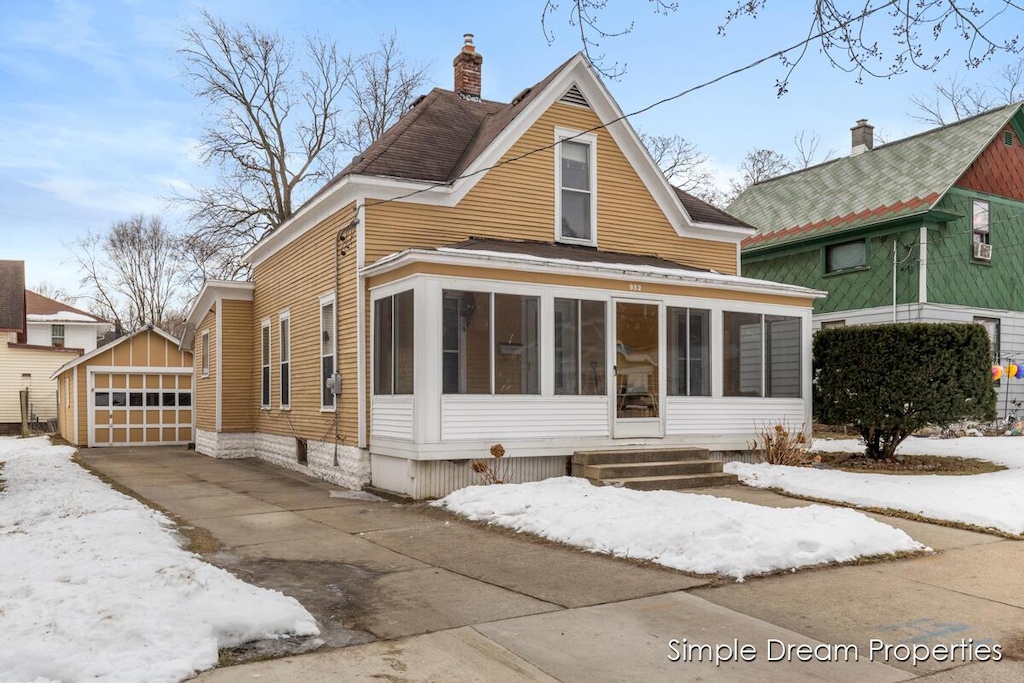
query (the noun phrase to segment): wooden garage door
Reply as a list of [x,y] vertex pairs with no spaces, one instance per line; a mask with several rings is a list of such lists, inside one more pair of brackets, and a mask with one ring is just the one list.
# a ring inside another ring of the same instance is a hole
[[193,390],[191,373],[153,372],[111,372],[92,372],[92,389],[90,393],[90,446],[111,446],[157,444],[184,444],[193,440]]

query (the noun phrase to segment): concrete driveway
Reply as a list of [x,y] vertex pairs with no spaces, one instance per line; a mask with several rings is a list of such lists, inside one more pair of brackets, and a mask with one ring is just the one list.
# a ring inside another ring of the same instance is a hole
[[[208,530],[222,546],[205,557],[251,582],[295,596],[320,621],[327,647],[311,654],[217,669],[199,677],[211,681],[343,680],[416,681],[473,680],[603,681],[607,680],[836,681],[899,681],[937,672],[934,681],[1024,681],[1024,669],[1019,663],[956,665],[867,662],[867,641],[875,637],[890,642],[944,642],[970,638],[1019,650],[1024,627],[1024,575],[1016,569],[1024,558],[1024,543],[916,522],[884,518],[942,553],[914,560],[814,570],[732,584],[585,553],[464,522],[428,507],[354,498],[334,485],[252,459],[215,460],[178,448],[82,450],[86,464],[185,521]],[[769,638],[797,644],[857,644],[865,654],[858,663],[768,662],[766,648]],[[697,643],[753,643],[760,652],[757,661],[722,664],[669,661],[671,638]],[[730,486],[715,493],[780,507],[805,504],[767,492]]]

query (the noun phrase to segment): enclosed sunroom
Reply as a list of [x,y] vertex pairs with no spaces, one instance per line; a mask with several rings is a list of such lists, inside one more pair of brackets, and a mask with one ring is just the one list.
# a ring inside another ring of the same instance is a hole
[[756,429],[779,421],[798,429],[810,425],[810,357],[811,305],[823,292],[686,267],[663,259],[557,244],[478,239],[435,249],[410,249],[383,259],[363,270],[370,296],[370,441],[372,480],[377,487],[421,497],[474,482],[468,460],[486,456],[490,445],[500,442],[519,467],[517,478],[525,480],[565,474],[567,457],[577,451],[641,445],[686,445],[725,453],[748,450]]

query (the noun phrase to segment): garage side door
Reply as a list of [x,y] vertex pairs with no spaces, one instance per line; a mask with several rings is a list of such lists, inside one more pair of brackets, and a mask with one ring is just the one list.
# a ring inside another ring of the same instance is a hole
[[158,372],[118,371],[91,372],[89,446],[162,445],[185,444],[193,441],[192,372]]

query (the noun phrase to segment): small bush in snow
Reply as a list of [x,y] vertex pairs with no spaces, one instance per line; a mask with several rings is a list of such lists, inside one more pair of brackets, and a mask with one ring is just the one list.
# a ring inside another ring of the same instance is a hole
[[991,379],[991,359],[988,335],[981,325],[962,323],[904,323],[838,328],[819,331],[813,341],[814,418],[827,425],[852,425],[866,442],[866,454],[877,459],[892,459],[898,445],[913,432],[929,424],[947,424],[966,419],[991,420],[995,418],[996,396]]
[[764,424],[759,428],[755,428],[755,437],[751,446],[755,453],[758,461],[776,465],[802,466],[808,464],[809,460],[807,453],[808,443],[805,424],[797,431],[780,422],[773,425]]
[[502,444],[496,444],[490,447],[491,460],[479,459],[473,460],[470,464],[471,468],[478,476],[482,484],[488,485],[493,484],[501,484],[510,482],[514,479],[515,465],[511,458],[505,459],[506,452]]

